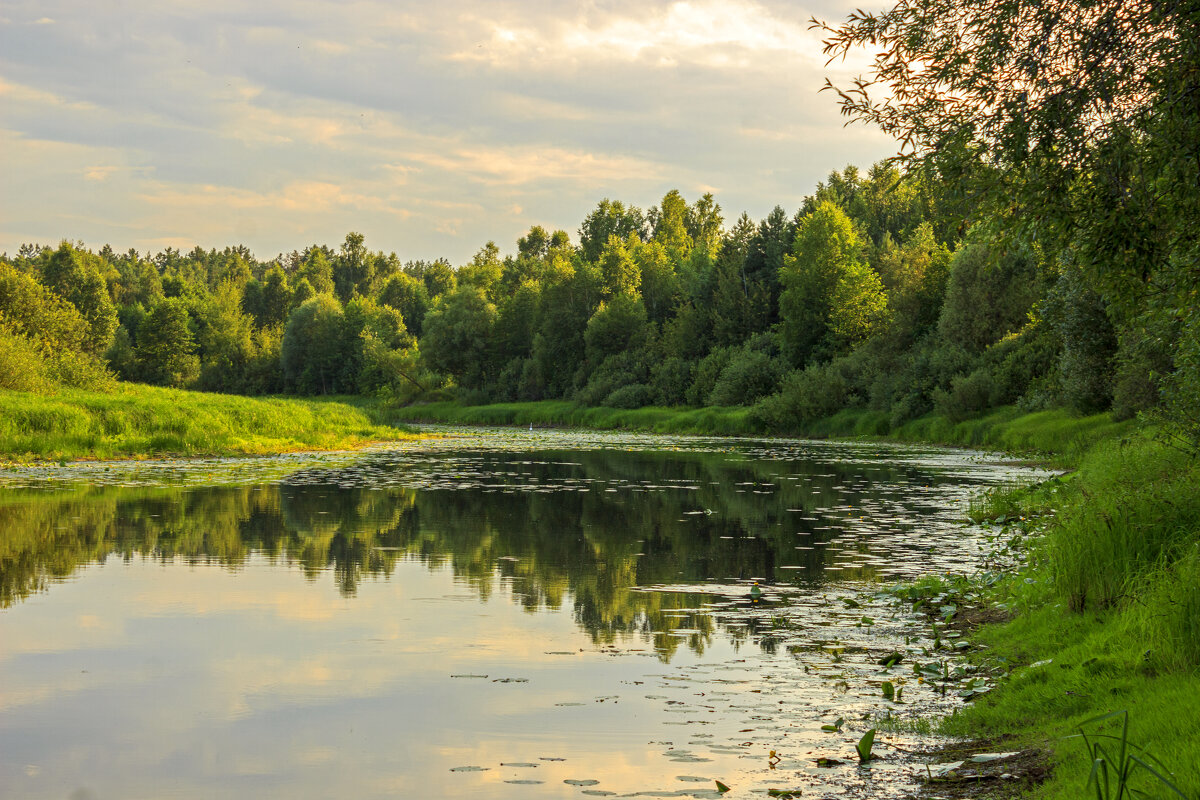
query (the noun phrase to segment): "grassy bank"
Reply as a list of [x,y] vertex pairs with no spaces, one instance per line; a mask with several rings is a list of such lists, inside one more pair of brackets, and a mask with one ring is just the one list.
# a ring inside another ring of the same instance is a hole
[[122,383],[115,391],[102,393],[63,389],[53,396],[0,390],[0,459],[98,459],[169,455],[246,455],[308,450],[351,449],[372,441],[398,439],[410,434],[385,423],[377,403],[359,398],[319,399],[266,399],[185,391]]
[[585,406],[566,401],[549,401],[506,403],[476,406],[464,406],[452,401],[399,408],[394,414],[403,421],[465,425],[555,426],[588,428],[602,430],[622,429],[674,434],[719,435],[753,435],[763,433],[750,418],[749,408],[739,407],[713,407],[684,409],[649,407],[631,410]]
[[[1099,444],[1084,454],[1073,476],[1032,489],[1000,491],[979,513],[1008,519],[1033,531],[1031,568],[1001,584],[991,599],[1014,613],[1011,621],[978,629],[972,640],[985,646],[979,661],[1012,672],[998,689],[943,722],[943,732],[966,737],[1015,737],[998,748],[1040,747],[1050,751],[1055,770],[1036,795],[1044,798],[1118,797],[1114,762],[1108,766],[1111,792],[1085,791],[1094,760],[1079,732],[1121,737],[1123,718],[1116,716],[1098,724],[1087,721],[1113,712],[1128,712],[1128,741],[1157,758],[1158,763],[1137,749],[1130,751],[1158,770],[1180,790],[1178,794],[1139,764],[1130,772],[1130,786],[1152,797],[1200,798],[1200,582],[1200,467],[1194,457],[1144,437]],[[1113,762],[1120,761],[1118,738],[1099,738]]]
[[803,430],[770,433],[752,416],[750,408],[740,407],[614,409],[583,406],[563,400],[471,406],[447,402],[400,408],[395,414],[405,421],[471,425],[546,425],[608,429],[644,430],[657,433],[744,436],[777,433],[800,437],[837,438],[867,437],[994,449],[1023,453],[1035,452],[1065,463],[1072,463],[1097,442],[1128,435],[1136,429],[1135,421],[1114,422],[1109,414],[1078,416],[1062,410],[1023,413],[1012,407],[999,409],[979,418],[957,422],[932,414],[893,427],[887,413],[854,409],[815,422]]

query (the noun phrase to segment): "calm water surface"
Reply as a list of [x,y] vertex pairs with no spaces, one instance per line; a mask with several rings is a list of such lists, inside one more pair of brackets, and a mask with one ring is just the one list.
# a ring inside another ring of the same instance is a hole
[[[1030,477],[1030,470],[964,451],[823,443],[672,438],[638,435],[441,429],[445,438],[350,455],[14,468],[0,471],[0,798],[370,798],[397,797],[570,798],[616,794],[711,797],[719,779],[737,796],[764,796],[767,788],[803,788],[806,796],[893,796],[913,784],[918,766],[896,749],[920,744],[912,734],[881,737],[880,760],[867,770],[853,764],[853,744],[879,715],[921,716],[955,705],[917,682],[906,664],[887,672],[875,662],[896,649],[918,661],[931,643],[929,627],[876,596],[882,586],[934,572],[977,570],[988,554],[985,533],[962,523],[967,499],[989,485]],[[905,704],[888,703],[879,692],[883,679],[905,686]],[[818,755],[848,760],[830,769],[815,766]],[[820,730],[840,716],[846,720],[840,733]],[[760,603],[748,596],[755,579],[765,591]]]

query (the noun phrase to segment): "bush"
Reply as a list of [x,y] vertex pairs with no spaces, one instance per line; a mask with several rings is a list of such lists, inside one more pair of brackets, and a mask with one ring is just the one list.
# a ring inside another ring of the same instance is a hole
[[838,361],[825,364],[812,365],[802,370],[792,371],[784,377],[779,391],[761,400],[754,408],[754,417],[772,432],[799,432],[814,421],[834,414],[855,404],[855,399],[849,383],[838,367]]
[[671,357],[661,361],[652,368],[651,373],[650,386],[654,394],[654,403],[663,406],[675,406],[684,404],[693,378],[693,364],[681,358]]
[[926,413],[932,409],[937,390],[948,391],[954,378],[972,372],[978,365],[978,358],[959,345],[939,339],[935,334],[921,339],[914,348],[889,362],[884,362],[870,376],[869,396],[871,408],[889,411],[892,425],[897,425]]
[[0,327],[0,389],[27,392],[44,393],[50,391],[53,385],[46,360],[35,343],[25,337],[13,334]]
[[753,352],[743,347],[733,353],[719,376],[707,398],[708,404],[719,406],[751,405],[759,399],[773,393],[779,388],[782,370],[778,361],[761,352]]
[[950,390],[936,389],[933,398],[934,406],[937,411],[953,422],[959,422],[976,415],[990,407],[990,401],[993,391],[993,381],[990,371],[985,367],[981,367],[967,375],[955,377],[951,382]]
[[653,390],[645,384],[633,383],[624,386],[614,391],[605,398],[602,405],[614,408],[625,409],[634,409],[653,404]]
[[687,404],[693,406],[700,406],[705,405],[714,388],[722,372],[729,361],[733,352],[732,348],[717,348],[700,360],[695,369],[692,383],[686,392],[685,399]]
[[593,406],[606,405],[609,395],[626,385],[645,382],[648,372],[640,357],[645,353],[637,352],[626,352],[606,357],[589,377],[587,383],[575,393],[574,400],[585,405]]

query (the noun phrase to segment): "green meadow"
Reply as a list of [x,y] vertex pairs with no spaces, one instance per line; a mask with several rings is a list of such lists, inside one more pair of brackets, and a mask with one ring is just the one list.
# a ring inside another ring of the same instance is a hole
[[134,458],[167,455],[251,455],[306,450],[335,450],[356,448],[371,442],[398,439],[412,435],[384,422],[378,403],[362,398],[304,399],[284,398],[253,398],[120,383],[112,392],[97,392],[64,388],[51,395],[0,390],[0,457],[15,460]]

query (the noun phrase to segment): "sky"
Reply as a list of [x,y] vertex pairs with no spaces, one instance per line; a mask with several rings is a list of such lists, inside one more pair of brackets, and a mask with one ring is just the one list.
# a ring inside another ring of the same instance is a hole
[[896,151],[895,142],[861,123],[845,127],[833,92],[818,93],[827,76],[842,86],[865,68],[868,53],[828,66],[810,16],[838,22],[854,8],[853,0],[486,0],[169,0],[5,0],[0,7],[0,251],[12,255],[26,242],[55,245],[63,239],[139,252],[246,245],[262,260],[313,244],[339,245],[350,231],[361,232],[371,250],[395,252],[402,260],[443,257],[460,266],[489,239],[507,253],[533,224],[575,235],[582,220],[604,197],[647,208],[673,188],[690,200],[712,191],[729,224],[744,211],[757,221],[779,204],[791,213],[830,171],[854,164],[864,168]]

